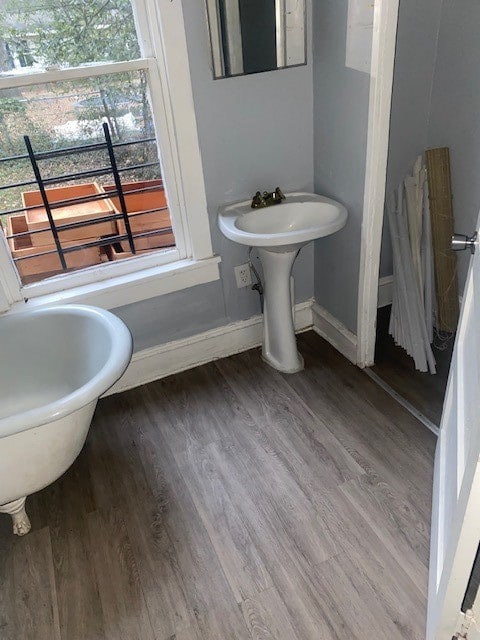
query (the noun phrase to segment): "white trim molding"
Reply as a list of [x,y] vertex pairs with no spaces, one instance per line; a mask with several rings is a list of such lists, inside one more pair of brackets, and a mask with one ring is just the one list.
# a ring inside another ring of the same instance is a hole
[[390,0],[386,2],[375,2],[374,16],[370,92],[363,215],[361,241],[361,253],[358,301],[357,348],[357,361],[360,367],[371,366],[374,361],[380,254],[385,194],[391,106],[399,0]]
[[[393,287],[394,279],[393,275],[380,277],[378,287],[378,309],[392,304],[393,300]],[[459,296],[459,305],[461,308],[463,301],[463,296],[461,293]]]
[[392,304],[393,298],[393,275],[380,278],[378,284],[378,298],[377,307],[381,308]]
[[8,313],[12,313],[35,307],[54,304],[76,303],[93,305],[109,310],[155,297],[214,281],[220,279],[219,266],[220,258],[216,256],[209,259],[197,261],[193,260],[184,260],[127,274],[104,281],[67,289],[63,291],[20,301],[12,305]]
[[[127,370],[121,379],[108,391],[106,395],[118,393],[206,363],[214,360],[232,355],[261,345],[263,333],[263,316],[259,315],[246,320],[236,322],[186,338],[155,346],[133,354],[132,360]],[[302,332],[312,328],[312,311],[313,299],[295,305],[295,326],[296,332]]]
[[344,356],[354,364],[357,364],[357,336],[324,308],[314,302],[312,309],[313,330],[327,341]]
[[[147,7],[147,15],[150,22],[149,36],[152,49],[157,61],[156,69],[158,69],[164,109],[161,127],[165,127],[164,136],[160,132],[159,141],[169,138],[168,151],[172,150],[169,164],[165,164],[166,147],[161,149],[164,164],[163,171],[170,170],[170,182],[176,179],[176,193],[179,198],[179,202],[185,234],[186,248],[186,255],[196,260],[202,260],[213,255],[210,224],[207,205],[206,192],[195,109],[182,2],[173,2],[169,0],[143,0]],[[154,84],[156,74],[151,73]]]
[[54,70],[36,69],[31,73],[27,73],[16,75],[8,75],[8,73],[0,77],[0,90],[5,89],[10,89],[49,83],[54,82],[65,82],[77,79],[91,78],[93,76],[98,76],[142,70],[148,67],[148,60],[142,58],[118,62],[101,62],[94,64],[85,64],[81,66],[53,69]]

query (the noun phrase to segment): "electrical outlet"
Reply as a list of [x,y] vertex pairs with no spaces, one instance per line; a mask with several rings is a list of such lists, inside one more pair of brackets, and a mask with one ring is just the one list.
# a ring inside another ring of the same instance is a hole
[[244,263],[246,264],[240,265],[235,267],[234,270],[237,286],[239,288],[247,287],[252,284],[252,278],[251,271],[249,263]]

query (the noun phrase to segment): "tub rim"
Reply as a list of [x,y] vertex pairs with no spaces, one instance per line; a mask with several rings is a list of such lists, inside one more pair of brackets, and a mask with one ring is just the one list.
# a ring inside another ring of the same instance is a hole
[[132,336],[128,328],[122,320],[109,311],[89,305],[71,304],[58,304],[50,306],[23,311],[17,314],[0,317],[0,327],[3,322],[16,322],[22,317],[32,317],[40,315],[73,315],[91,318],[95,317],[108,331],[112,339],[113,347],[104,364],[91,379],[81,386],[61,398],[42,406],[12,415],[0,419],[0,438],[2,438],[53,422],[71,414],[100,397],[122,376],[131,360],[133,345]]

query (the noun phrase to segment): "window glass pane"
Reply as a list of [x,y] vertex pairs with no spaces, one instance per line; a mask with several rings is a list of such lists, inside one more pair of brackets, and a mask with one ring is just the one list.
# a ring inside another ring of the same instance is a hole
[[0,17],[0,73],[20,73],[26,69],[56,66],[68,67],[95,62],[131,60],[140,57],[139,49],[130,0],[4,0]]
[[[146,72],[136,71],[6,90],[0,93],[0,220],[8,236],[18,234],[8,241],[23,283],[27,283],[66,271],[132,256],[132,248],[128,232],[129,225],[134,249],[140,253],[175,245],[164,189],[148,95]],[[57,225],[81,222],[83,226],[58,231],[61,247],[67,250],[62,264],[29,158],[25,157],[27,150],[24,136],[28,136],[35,154],[40,154],[38,164]],[[104,122],[108,125],[114,147],[114,153],[124,191],[128,225],[122,216],[122,200],[115,191],[115,183],[107,149],[90,147],[105,143]],[[75,245],[100,243],[78,251],[67,251]],[[106,216],[107,220],[93,224],[93,218]],[[75,203],[57,204],[74,198],[81,199]],[[40,157],[47,151],[49,157]]]
[[[119,167],[125,167],[148,164],[149,166],[121,173],[124,180],[144,180],[161,177],[153,122],[148,99],[148,90],[145,73],[140,71],[102,76],[81,80],[34,85],[17,89],[0,90],[0,158],[26,155],[24,136],[28,135],[36,152],[52,150],[100,142],[104,142],[102,124],[107,121],[114,144],[147,139],[151,141],[117,148],[116,156]],[[99,169],[108,165],[108,154],[106,150],[80,154],[74,154],[55,159],[42,161],[40,167],[44,178],[80,171]],[[0,187],[13,183],[35,180],[29,159],[0,163]],[[0,189],[0,212],[21,205],[21,191],[32,187],[23,186],[15,189]],[[113,181],[110,173],[95,177],[100,183]]]

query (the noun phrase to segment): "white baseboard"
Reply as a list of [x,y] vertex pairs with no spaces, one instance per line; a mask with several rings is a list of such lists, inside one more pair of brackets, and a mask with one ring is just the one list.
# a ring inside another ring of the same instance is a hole
[[357,361],[357,336],[353,333],[325,309],[316,303],[314,303],[312,308],[313,316],[313,330],[325,339],[349,360],[356,365]]
[[392,304],[393,298],[393,275],[379,278],[378,295],[378,309]]
[[[389,276],[386,276],[379,279],[378,296],[378,308],[384,307],[392,304],[393,300],[393,275]],[[461,293],[459,296],[459,304],[461,308],[463,300],[463,296]]]
[[[259,346],[262,342],[262,334],[263,316],[259,315],[246,320],[235,322],[228,325],[186,338],[159,345],[133,354],[131,362],[123,377],[104,395],[109,395],[127,390],[188,369]],[[295,328],[298,333],[312,328],[312,313],[313,299],[295,305]]]

